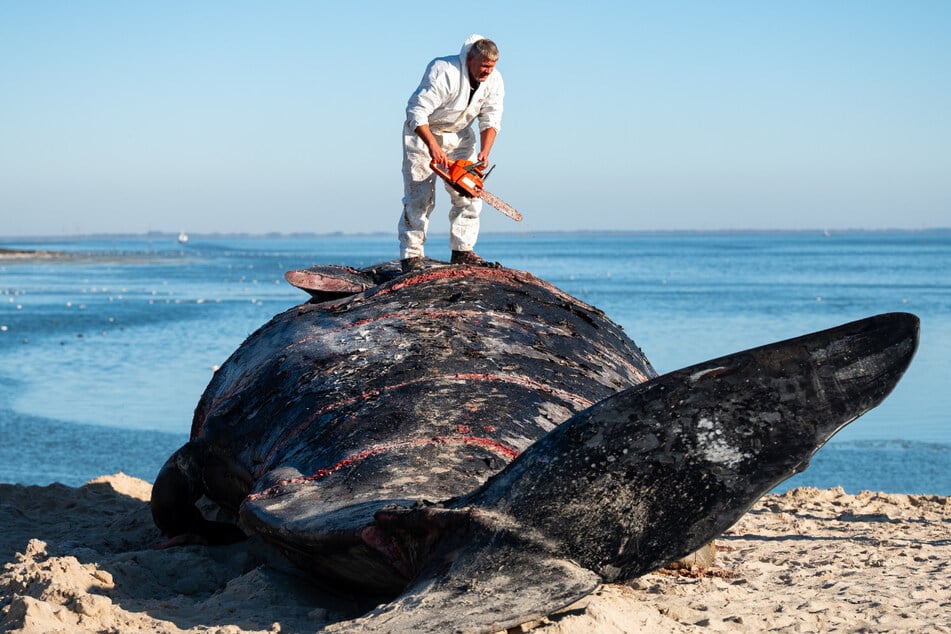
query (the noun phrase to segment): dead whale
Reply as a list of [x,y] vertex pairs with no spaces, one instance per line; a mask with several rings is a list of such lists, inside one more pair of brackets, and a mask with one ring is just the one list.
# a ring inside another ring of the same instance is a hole
[[[171,456],[155,480],[151,505],[154,519],[166,536],[225,543],[252,533],[277,546],[298,566],[336,586],[393,598],[351,625],[363,631],[487,632],[505,629],[559,610],[593,591],[599,583],[638,576],[694,551],[730,526],[764,493],[806,466],[811,455],[842,427],[881,402],[897,383],[917,348],[918,318],[906,313],[886,314],[738,353],[658,376],[636,344],[603,313],[528,273],[502,268],[433,265],[404,276],[393,262],[361,270],[326,267],[288,273],[288,280],[312,293],[313,301],[283,312],[250,336],[218,370],[196,407],[190,441]],[[194,503],[203,495],[238,514],[240,527],[204,519]]]

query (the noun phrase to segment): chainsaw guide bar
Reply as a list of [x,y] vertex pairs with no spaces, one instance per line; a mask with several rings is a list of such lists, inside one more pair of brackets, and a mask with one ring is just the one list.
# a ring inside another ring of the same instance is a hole
[[486,191],[483,187],[483,183],[488,174],[483,171],[483,164],[465,160],[450,160],[444,170],[434,162],[429,163],[432,170],[463,195],[479,198],[507,216],[517,221],[522,221],[522,215],[511,206],[490,192]]
[[481,192],[479,197],[481,198],[487,203],[505,215],[517,221],[522,221],[522,214],[490,192],[483,189]]

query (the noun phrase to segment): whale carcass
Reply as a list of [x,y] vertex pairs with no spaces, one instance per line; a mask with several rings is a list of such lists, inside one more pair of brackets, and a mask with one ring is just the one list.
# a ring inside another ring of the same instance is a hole
[[[881,402],[897,383],[917,348],[918,319],[907,313],[886,314],[738,353],[658,376],[636,344],[600,311],[525,272],[504,268],[433,265],[403,276],[392,262],[360,270],[326,266],[288,273],[288,281],[311,292],[312,300],[278,315],[250,336],[217,371],[196,407],[190,441],[168,459],[153,487],[152,512],[157,524],[168,537],[227,543],[253,533],[274,545],[305,571],[336,586],[390,598],[353,626],[372,631],[498,631],[557,611],[593,591],[600,583],[642,575],[696,550],[730,526],[763,494],[807,465],[810,456],[843,426]],[[194,502],[203,495],[237,514],[239,527],[203,518]]]

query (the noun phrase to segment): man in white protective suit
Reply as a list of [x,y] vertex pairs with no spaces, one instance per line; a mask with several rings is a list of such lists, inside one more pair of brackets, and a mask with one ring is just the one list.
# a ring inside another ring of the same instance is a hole
[[[436,58],[430,62],[419,86],[408,100],[403,131],[404,150],[402,167],[404,183],[403,212],[399,224],[399,234],[402,270],[406,272],[422,267],[429,217],[435,206],[435,187],[438,176],[430,169],[430,161],[442,166],[449,160],[464,159],[488,164],[489,154],[501,126],[504,92],[503,78],[495,68],[499,53],[495,42],[478,35],[471,35],[466,41],[459,55]],[[485,265],[485,261],[473,251],[478,235],[482,199],[463,196],[446,183],[451,200],[450,233],[451,263]],[[479,123],[479,150],[476,149],[476,136],[471,125],[477,118]]]

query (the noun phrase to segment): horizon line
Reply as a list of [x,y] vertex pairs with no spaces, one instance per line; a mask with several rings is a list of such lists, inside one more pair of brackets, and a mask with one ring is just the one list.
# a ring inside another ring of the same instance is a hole
[[[594,236],[617,235],[669,236],[682,235],[803,235],[818,234],[827,236],[857,234],[930,234],[951,232],[951,226],[945,227],[911,228],[863,228],[857,227],[841,229],[815,228],[791,229],[737,228],[707,229],[624,229],[618,230],[598,229],[501,231],[482,232],[479,236],[542,235],[587,235]],[[318,232],[274,232],[178,232],[159,230],[149,230],[144,232],[99,232],[64,234],[40,234],[17,236],[0,236],[0,241],[9,242],[19,241],[96,238],[177,238],[183,234],[191,237],[204,239],[245,238],[278,239],[283,238],[372,237],[395,236],[395,232],[385,231],[352,232],[340,231]],[[432,232],[431,235],[448,235],[448,232]]]

